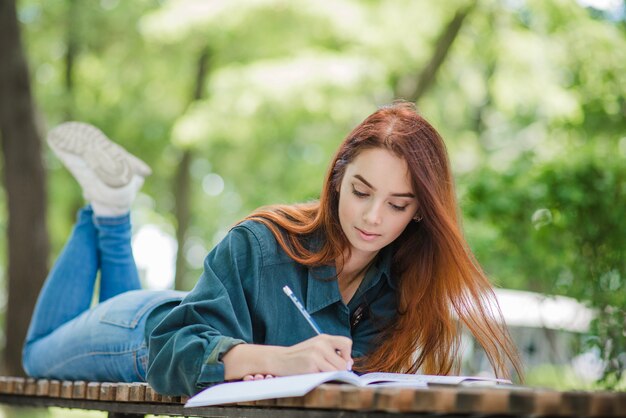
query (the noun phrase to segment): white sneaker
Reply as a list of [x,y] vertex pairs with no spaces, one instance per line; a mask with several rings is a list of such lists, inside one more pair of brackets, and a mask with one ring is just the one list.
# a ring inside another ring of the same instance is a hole
[[90,201],[97,216],[115,216],[122,215],[128,212],[136,194],[143,184],[144,177],[152,174],[149,166],[110,140],[97,128],[89,124],[78,122],[67,122],[56,127],[49,132],[47,141],[53,151],[73,175],[83,189],[83,194],[86,200]]

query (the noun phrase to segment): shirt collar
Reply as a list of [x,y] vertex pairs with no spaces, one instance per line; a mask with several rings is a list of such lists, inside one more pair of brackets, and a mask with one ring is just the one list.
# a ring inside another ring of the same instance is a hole
[[393,255],[395,252],[394,248],[394,244],[392,243],[383,248],[379,253],[377,262],[375,263],[375,267],[379,270],[380,274],[385,276],[390,286],[393,290],[397,290],[397,284],[396,280],[393,276],[392,278],[391,269],[393,259]]
[[[335,265],[322,265],[318,266],[309,267],[308,272],[307,283],[306,308],[309,313],[313,313],[341,300],[341,296],[336,279],[337,275]],[[325,237],[322,231],[318,230],[306,237],[307,245],[312,251],[318,251],[323,245]]]
[[[324,308],[341,300],[341,296],[336,279],[336,270],[335,266],[326,265],[313,267],[308,269],[306,308],[309,313],[316,312]],[[367,282],[362,290],[363,294],[364,293],[379,282],[383,276],[393,290],[397,290],[397,284],[391,274],[391,267],[394,250],[390,244],[382,249],[377,256],[377,260],[366,275]]]
[[333,266],[317,266],[309,268],[308,273],[307,285],[306,308],[309,313],[314,313],[324,308],[341,300],[341,296],[336,279],[336,268]]

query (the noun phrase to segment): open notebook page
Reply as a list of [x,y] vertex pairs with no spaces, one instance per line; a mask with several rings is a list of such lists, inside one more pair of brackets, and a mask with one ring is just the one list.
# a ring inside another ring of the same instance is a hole
[[350,372],[326,372],[273,378],[264,380],[232,382],[218,385],[208,388],[191,398],[185,405],[186,407],[215,405],[219,404],[296,396],[303,396],[321,384],[333,380],[338,380],[356,385],[360,385],[358,376]]

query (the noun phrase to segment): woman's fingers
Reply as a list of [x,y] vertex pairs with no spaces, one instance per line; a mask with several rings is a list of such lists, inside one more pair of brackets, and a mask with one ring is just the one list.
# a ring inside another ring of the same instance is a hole
[[324,371],[349,370],[352,364],[351,353],[352,341],[347,337],[322,334],[312,338],[294,346],[288,348],[289,355],[294,357],[293,360],[297,360],[296,364],[305,369],[300,373],[306,373]]
[[253,374],[255,375],[250,374],[245,376],[241,379],[244,381],[261,380],[265,379],[269,379],[274,377],[273,375]]
[[332,341],[335,348],[335,353],[342,358],[346,365],[348,370],[350,370],[353,363],[351,356],[352,344],[352,340],[346,337],[334,336]]
[[325,369],[320,371],[346,370],[348,370],[348,362],[352,360],[346,361],[341,352],[332,348],[324,353],[324,362],[332,366],[332,369],[328,370]]
[[[244,367],[240,367],[244,372],[240,374],[232,373],[233,359],[237,361],[237,357],[230,358],[229,365],[232,378],[241,378],[246,381],[258,380],[280,376],[328,371],[350,370],[353,363],[351,356],[352,341],[346,337],[323,334],[289,347],[269,346],[241,345],[234,348],[227,355],[234,353],[248,361]],[[240,360],[233,365],[241,364]],[[238,347],[242,347],[235,353]],[[260,357],[263,361],[259,362]]]
[[351,355],[352,342],[349,338],[338,336],[323,335],[319,337],[326,337],[321,341],[324,345],[323,350],[324,359],[334,366],[334,370],[350,370],[353,362]]

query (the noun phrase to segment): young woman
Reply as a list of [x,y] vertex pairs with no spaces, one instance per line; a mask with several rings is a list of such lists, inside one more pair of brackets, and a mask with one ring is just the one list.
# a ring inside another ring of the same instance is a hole
[[[49,134],[49,144],[81,184],[89,205],[80,212],[74,231],[45,284],[37,304],[24,349],[24,367],[31,376],[64,379],[124,381],[147,381],[159,392],[172,395],[191,394],[214,382],[335,370],[380,371],[435,374],[459,373],[461,359],[459,349],[461,328],[466,326],[483,348],[497,376],[509,376],[512,368],[521,375],[520,362],[502,320],[491,286],[465,242],[457,218],[458,211],[446,149],[438,132],[407,103],[396,103],[372,113],[346,137],[330,164],[319,201],[303,204],[262,207],[237,225],[206,257],[203,274],[192,292],[141,291],[130,247],[129,207],[149,168],[90,126],[76,123],[63,124]],[[318,336],[281,290],[287,284],[323,330]],[[98,306],[89,307],[98,270],[101,275]]]

